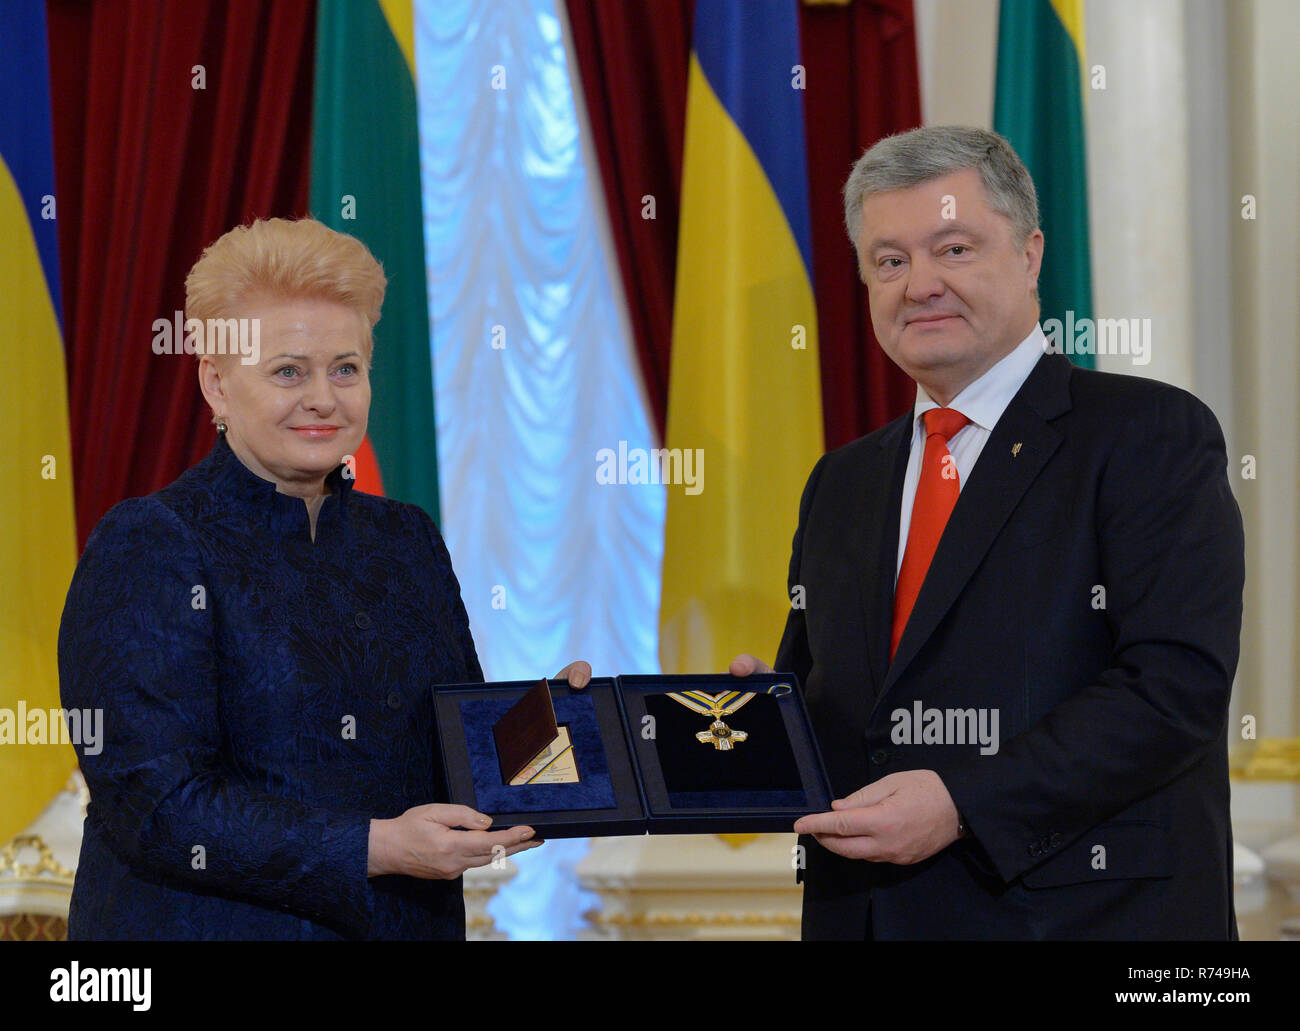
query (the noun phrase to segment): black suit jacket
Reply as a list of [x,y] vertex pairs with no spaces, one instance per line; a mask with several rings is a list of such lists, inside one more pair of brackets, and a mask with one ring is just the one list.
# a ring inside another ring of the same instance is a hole
[[[1224,439],[1211,411],[1191,394],[1160,382],[1078,369],[1062,355],[1041,358],[994,428],[960,494],[892,664],[889,652],[901,493],[911,439],[912,413],[820,459],[804,490],[790,567],[789,586],[803,585],[805,607],[790,612],[775,668],[799,675],[835,791],[840,797],[889,774],[914,768],[937,770],[972,833],[922,863],[907,866],[842,859],[805,836],[803,935],[811,938],[1234,938],[1227,746],[1229,695],[1238,658],[1245,548],[1240,513],[1228,485]],[[920,700],[924,708],[998,710],[999,749],[984,755],[978,745],[900,743],[892,714]]]

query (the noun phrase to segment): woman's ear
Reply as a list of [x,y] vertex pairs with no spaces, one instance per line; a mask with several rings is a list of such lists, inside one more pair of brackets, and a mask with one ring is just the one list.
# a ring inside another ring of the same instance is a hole
[[222,370],[219,363],[213,356],[205,354],[199,357],[198,368],[199,385],[205,399],[214,413],[214,422],[219,412],[223,413],[228,405],[222,381]]

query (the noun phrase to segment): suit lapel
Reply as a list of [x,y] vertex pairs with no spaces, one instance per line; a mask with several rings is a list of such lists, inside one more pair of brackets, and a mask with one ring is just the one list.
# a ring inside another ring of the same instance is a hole
[[867,453],[865,466],[857,480],[860,492],[855,505],[857,538],[850,554],[859,557],[855,579],[859,587],[867,639],[868,665],[872,682],[872,698],[879,696],[889,663],[889,649],[901,497],[913,427],[913,412],[910,408],[907,414],[883,429],[876,448]]
[[[889,664],[875,701],[877,707],[953,605],[1026,491],[1061,443],[1063,435],[1047,421],[1069,409],[1069,361],[1063,356],[1047,355],[1041,358],[993,429],[957,501],[922,586],[893,662]],[[875,613],[880,626],[885,628],[885,654],[888,650],[888,632],[892,622],[892,585],[887,612]],[[898,531],[898,511],[893,516],[895,539]],[[894,506],[901,504],[901,484]],[[896,560],[897,543],[890,552]]]

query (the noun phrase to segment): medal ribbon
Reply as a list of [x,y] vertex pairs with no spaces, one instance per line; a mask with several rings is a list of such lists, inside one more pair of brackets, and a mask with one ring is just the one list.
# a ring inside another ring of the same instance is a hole
[[[748,692],[742,695],[740,691],[729,691],[714,695],[702,691],[694,690],[683,692],[670,692],[667,696],[682,705],[700,714],[719,718],[734,713],[754,697],[756,692]],[[729,705],[736,698],[740,699],[735,705]]]
[[573,744],[570,740],[570,744],[558,753],[531,777],[523,783],[527,785],[531,784],[557,762],[567,754],[573,750]]

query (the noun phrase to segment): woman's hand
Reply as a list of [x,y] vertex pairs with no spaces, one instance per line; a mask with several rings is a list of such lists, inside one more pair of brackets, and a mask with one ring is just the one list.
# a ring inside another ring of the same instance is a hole
[[544,842],[532,839],[534,832],[531,827],[514,827],[507,830],[487,832],[491,818],[466,806],[446,804],[427,804],[410,808],[396,819],[371,819],[367,871],[368,876],[402,874],[424,879],[455,879],[468,868],[485,866],[497,859],[536,847]]
[[567,680],[570,687],[577,689],[585,688],[592,678],[592,669],[588,661],[578,660],[567,664],[553,679],[560,680]]

